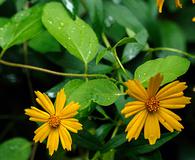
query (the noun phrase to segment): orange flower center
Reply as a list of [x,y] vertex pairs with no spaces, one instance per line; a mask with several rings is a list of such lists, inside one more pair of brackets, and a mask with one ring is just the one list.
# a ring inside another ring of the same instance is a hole
[[56,128],[60,125],[60,118],[58,116],[52,115],[51,115],[48,122],[51,127]]
[[153,97],[149,99],[148,99],[145,104],[146,104],[147,110],[150,112],[156,112],[159,108],[159,101],[155,98],[157,97]]

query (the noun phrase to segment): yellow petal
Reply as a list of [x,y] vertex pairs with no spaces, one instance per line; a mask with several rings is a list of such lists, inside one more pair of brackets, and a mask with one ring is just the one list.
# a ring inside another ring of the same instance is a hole
[[165,99],[170,98],[174,95],[178,96],[177,95],[177,94],[183,92],[183,90],[187,88],[186,83],[184,82],[174,81],[176,82],[173,82],[169,84],[164,87],[157,93],[156,97],[160,100],[161,100]]
[[25,109],[25,114],[31,117],[38,118],[46,120],[49,120],[47,119],[51,116],[49,114],[43,111],[38,109],[35,107],[31,107],[31,109]]
[[160,107],[159,110],[165,112],[171,116],[172,117],[179,121],[183,120],[178,116],[178,115],[171,111],[165,108]]
[[72,140],[72,139],[67,129],[61,125],[59,127],[59,133],[61,142],[63,149],[67,149],[69,152],[71,150]]
[[140,83],[138,80],[128,80],[128,81],[124,83],[127,87],[129,89],[125,92],[127,92],[127,94],[130,94],[128,95],[140,101],[145,101],[149,98],[148,97],[147,93],[145,89]]
[[56,115],[58,115],[63,108],[65,104],[66,98],[66,96],[64,92],[64,89],[62,89],[57,93],[55,105],[56,109]]
[[44,109],[49,113],[50,113],[50,115],[56,114],[55,113],[54,107],[51,101],[47,95],[45,94],[40,93],[42,92],[36,91],[35,92],[35,93],[38,98],[36,98],[36,100],[43,108]]
[[56,151],[57,151],[59,143],[59,136],[58,129],[51,129],[51,130],[48,137],[47,143],[47,147],[49,150],[49,155],[51,155],[52,156],[55,150]]
[[192,0],[193,5],[195,2],[195,0]]
[[[195,17],[193,17],[192,20],[192,22],[195,22]],[[195,3],[195,2],[194,1],[194,3]]]
[[181,97],[173,98],[162,100],[160,102],[160,107],[168,108],[172,109],[183,108],[185,107],[185,105],[190,103],[190,100],[191,98],[183,96]]
[[152,145],[155,144],[157,139],[160,138],[160,128],[157,116],[155,113],[149,113],[146,119],[144,130],[144,135],[145,139],[148,139],[150,144]]
[[162,14],[162,9],[164,2],[164,0],[157,0],[157,6],[160,14],[161,12]]
[[174,130],[170,124],[168,123],[167,122],[164,118],[159,115],[157,111],[156,115],[157,113],[158,119],[163,126],[168,130],[171,132],[175,131]]
[[49,120],[40,118],[30,117],[29,119],[30,121],[39,122],[47,122]]
[[79,129],[80,131],[82,128],[82,124],[79,123],[77,119],[71,118],[67,119],[65,119],[61,120],[61,122],[62,126],[74,133],[77,133]]
[[148,112],[145,110],[142,114],[136,121],[128,132],[127,135],[128,141],[129,141],[133,138],[135,138],[135,141],[139,136],[141,131],[145,123],[145,122]]
[[181,4],[180,0],[175,0],[176,7],[181,8],[182,8],[182,4]]
[[161,118],[162,116],[164,120],[174,129],[178,131],[181,131],[181,129],[185,128],[173,117],[169,114],[163,111],[164,110],[159,110],[158,113],[160,116]]
[[59,114],[60,118],[62,118],[62,119],[74,117],[78,112],[77,112],[79,108],[79,104],[74,102],[71,102],[64,108],[63,109]]
[[156,95],[156,94],[159,89],[161,83],[163,79],[163,76],[159,73],[153,77],[151,77],[149,81],[149,85],[147,89],[147,94],[148,92],[149,98],[150,98]]
[[132,101],[134,102],[129,102],[125,105],[124,109],[122,109],[121,113],[124,114],[128,114],[134,112],[136,113],[145,108],[145,103],[144,103],[140,101]]
[[50,127],[48,123],[44,123],[44,124],[40,126],[36,131],[35,129],[35,135],[33,140],[36,142],[40,141],[41,144],[49,134],[50,132]]

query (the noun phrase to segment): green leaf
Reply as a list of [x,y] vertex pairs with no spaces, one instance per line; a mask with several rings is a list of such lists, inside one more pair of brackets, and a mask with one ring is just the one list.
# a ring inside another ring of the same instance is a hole
[[[9,22],[9,19],[4,17],[0,17],[0,27],[3,27],[5,24]],[[1,29],[2,29],[3,28],[1,28]]]
[[101,152],[106,153],[104,152],[108,152],[108,151],[117,147],[121,145],[126,142],[126,139],[125,134],[119,134],[121,135],[116,135],[115,137],[111,139],[105,144],[103,146],[101,149]]
[[111,124],[104,124],[102,125],[98,128],[96,130],[96,136],[100,141],[104,140],[104,139],[108,134],[113,127],[115,125]]
[[121,5],[117,5],[110,2],[106,2],[105,5],[106,11],[106,15],[112,17],[113,21],[115,21],[121,25],[122,26],[126,28],[128,28],[134,31],[136,36],[136,34],[140,34],[139,35],[136,39],[139,43],[145,45],[146,41],[147,41],[148,35],[147,30],[145,28],[132,12],[126,7]]
[[128,145],[128,149],[129,151],[130,149],[131,153],[139,154],[143,154],[151,152],[158,148],[178,135],[180,133],[178,132],[174,132],[170,133],[166,133],[160,136],[162,137],[153,145],[148,144],[148,141],[143,139],[145,138],[143,136],[142,139],[138,139],[137,141],[133,141],[133,142],[129,147]]
[[78,17],[74,20],[70,17],[68,13],[65,9],[61,3],[53,2],[49,3],[47,3],[44,8],[42,17],[42,21],[45,26],[50,34],[62,45],[73,55],[82,61],[86,64],[92,60],[95,56],[98,50],[99,46],[97,38],[94,32],[91,28],[91,27]]
[[180,76],[184,74],[188,69],[190,65],[190,61],[184,58],[177,56],[168,56],[165,58],[160,58],[153,60],[148,61],[143,64],[136,69],[134,78],[139,80],[144,86],[147,86],[148,82],[150,78],[158,73],[160,73],[162,74],[164,78],[162,83],[160,84],[162,85],[172,81],[176,79]]
[[[175,23],[171,21],[161,21],[160,23],[159,21],[159,28],[161,39],[161,46],[164,47],[175,48],[181,50],[186,50],[186,39],[184,35],[183,30]],[[164,56],[171,55],[175,54],[177,53],[169,52],[163,52],[159,54],[161,55],[160,56],[166,57]],[[160,26],[164,26],[162,27],[160,27]]]
[[78,80],[73,80],[68,82],[64,87],[65,93],[66,93],[68,102],[73,101],[78,102],[80,106],[80,111],[79,113],[81,114],[83,110],[88,110],[91,103],[92,102],[94,102],[100,105],[105,106],[112,105],[110,104],[114,103],[119,96],[119,92],[120,92],[114,83],[108,80],[104,79],[98,79],[86,81],[80,80],[76,79]]
[[115,59],[111,51],[110,52],[110,48],[102,48],[98,53],[97,57],[96,58],[96,64],[98,64],[102,58],[103,58],[111,62],[112,63],[116,62],[115,61]]
[[1,28],[0,29],[0,45],[3,49],[7,49],[14,45],[19,44],[23,42],[32,38],[43,29],[42,27],[41,18],[42,6],[36,6],[19,12],[14,16],[12,17],[10,21]]
[[0,0],[0,5],[4,3],[6,1],[4,0]]
[[111,149],[111,150],[107,152],[102,155],[102,160],[114,160],[115,154],[115,150]]
[[59,43],[46,31],[42,31],[44,32],[41,32],[34,37],[34,38],[30,40],[28,44],[29,44],[29,48],[30,47],[36,51],[41,52],[39,53],[54,52],[59,52],[61,50],[60,47]]
[[116,47],[124,45],[124,44],[136,42],[136,39],[128,37],[124,37],[124,38],[120,40],[114,45],[113,49],[117,48]]
[[129,43],[125,46],[122,56],[122,63],[125,63],[131,60],[136,57],[143,48],[143,45],[142,45],[138,43]]
[[29,157],[31,152],[31,143],[28,141],[26,139],[17,137],[17,138],[10,139],[6,141],[1,144],[0,145],[0,159],[3,160],[28,160]]
[[152,152],[147,154],[141,155],[139,156],[139,160],[162,160],[162,158],[161,154],[159,150],[156,150]]
[[73,141],[78,144],[78,145],[88,149],[91,150],[99,150],[101,145],[99,139],[96,139],[98,138],[87,131],[85,130],[81,131],[79,131],[78,134],[74,134],[73,137]]

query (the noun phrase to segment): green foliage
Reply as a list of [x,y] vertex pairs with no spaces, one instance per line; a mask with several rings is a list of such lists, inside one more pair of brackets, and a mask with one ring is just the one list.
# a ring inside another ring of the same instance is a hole
[[52,2],[50,3],[49,3],[44,7],[42,19],[43,23],[47,29],[49,33],[53,35],[56,40],[66,48],[69,52],[71,54],[83,61],[86,64],[92,60],[95,56],[97,52],[98,48],[98,41],[96,36],[92,29],[90,28],[88,24],[87,24],[78,17],[74,20],[69,16],[67,11],[65,9],[62,4],[56,2]]
[[165,58],[160,58],[153,60],[148,61],[142,65],[137,68],[135,72],[135,79],[137,79],[141,81],[146,87],[149,79],[153,76],[158,73],[160,73],[164,76],[163,81],[161,84],[161,85],[165,84],[174,80],[185,73],[188,69],[190,65],[190,63],[187,59],[177,56],[169,56]]
[[31,143],[25,139],[23,138],[16,137],[12,139],[10,139],[6,141],[1,144],[0,145],[0,159],[5,160],[28,160],[29,157],[31,152]]

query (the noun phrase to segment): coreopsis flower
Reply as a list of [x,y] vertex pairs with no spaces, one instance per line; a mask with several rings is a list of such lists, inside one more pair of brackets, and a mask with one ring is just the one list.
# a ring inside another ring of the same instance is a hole
[[44,111],[40,110],[33,106],[29,109],[25,109],[25,114],[29,116],[30,116],[29,120],[37,122],[42,122],[43,124],[36,130],[35,131],[34,141],[37,142],[39,141],[41,144],[48,136],[47,143],[47,147],[49,150],[49,155],[53,155],[54,151],[57,151],[59,143],[59,138],[63,147],[64,151],[65,149],[69,151],[71,150],[72,139],[70,134],[69,131],[76,133],[83,128],[82,127],[82,126],[77,119],[73,118],[78,112],[77,112],[79,108],[79,104],[74,102],[70,102],[67,106],[64,107],[66,100],[66,96],[63,89],[61,89],[57,94],[56,100],[54,106],[53,104],[47,95],[38,91],[35,92],[36,96],[37,96],[36,100],[39,105],[44,109]]
[[195,22],[195,17],[193,17],[192,20],[192,22]]
[[[161,12],[162,14],[162,9],[164,2],[164,0],[157,0],[157,6],[160,14]],[[182,2],[181,4],[180,0],[175,0],[176,7],[178,8],[182,8]],[[195,2],[195,0],[192,0],[193,5]]]
[[135,141],[139,136],[142,129],[144,128],[144,135],[145,139],[148,139],[150,144],[155,144],[156,140],[160,137],[160,128],[159,121],[168,131],[173,132],[174,130],[179,131],[184,128],[181,123],[177,122],[182,119],[177,115],[168,109],[177,109],[184,108],[186,104],[189,104],[191,98],[183,96],[183,90],[187,88],[186,83],[184,82],[175,81],[165,86],[159,90],[161,83],[163,79],[163,75],[158,74],[149,80],[149,85],[147,89],[144,88],[138,80],[128,80],[125,84],[128,88],[126,92],[131,97],[135,98],[137,101],[128,102],[122,110],[121,113],[125,115],[125,118],[127,118],[134,115],[134,116],[127,126],[125,131],[128,133],[126,137],[130,142],[134,137]]

